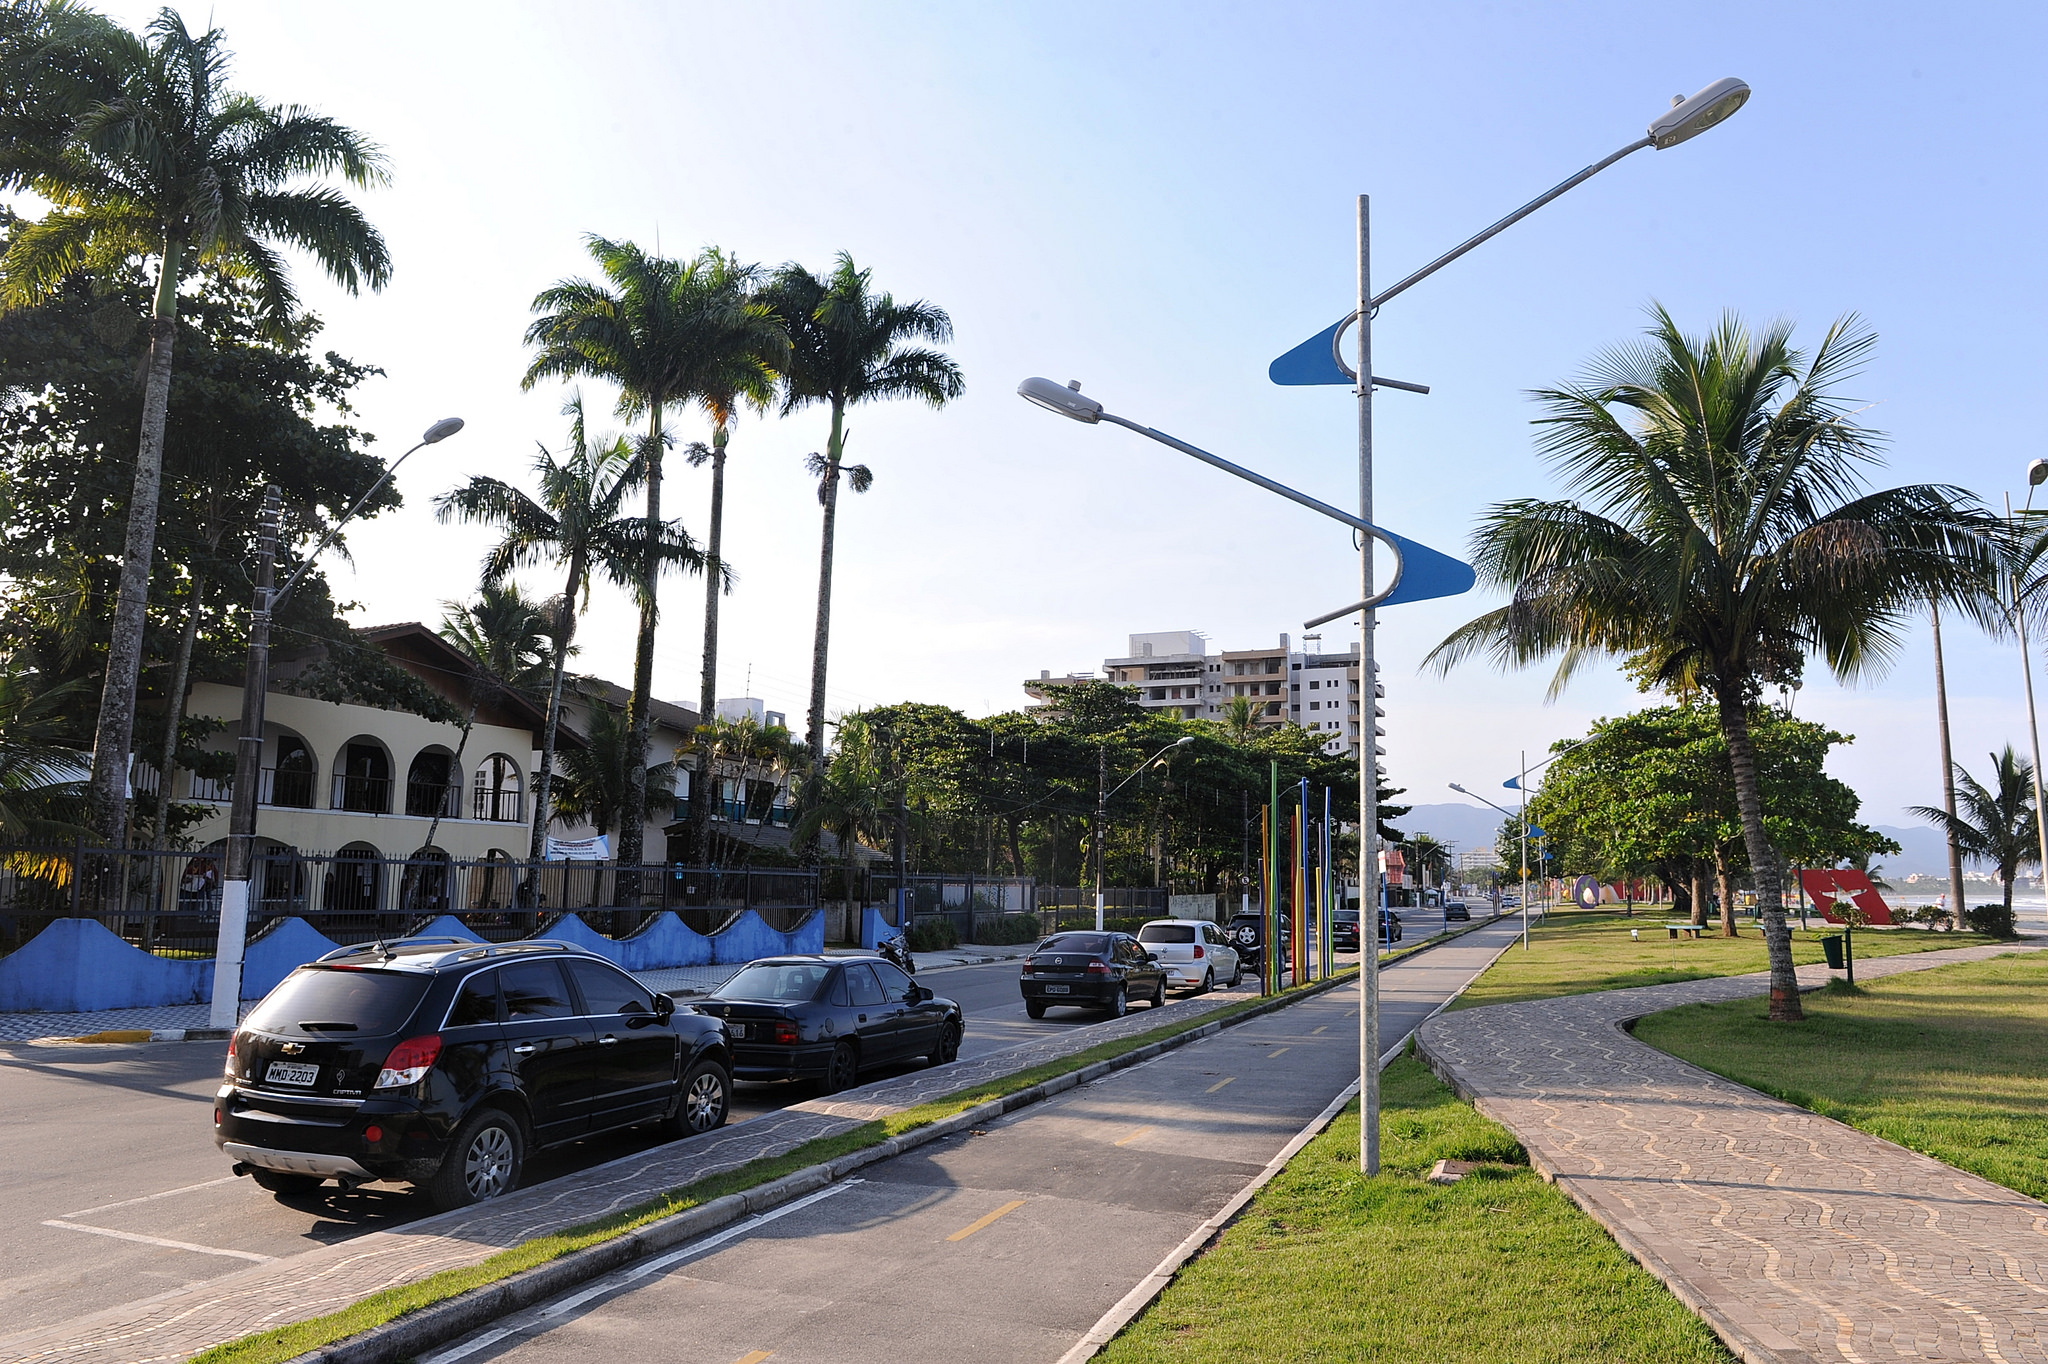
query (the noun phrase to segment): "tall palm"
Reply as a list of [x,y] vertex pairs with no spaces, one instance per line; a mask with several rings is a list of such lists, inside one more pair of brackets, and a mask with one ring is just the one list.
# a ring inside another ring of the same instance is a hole
[[[2004,909],[2011,915],[2014,879],[2020,866],[2038,861],[2039,815],[2033,803],[2033,766],[2007,743],[2001,752],[1989,755],[1993,764],[1993,785],[1988,789],[1958,764],[1954,770],[1962,815],[1930,807],[1910,807],[1910,813],[1931,822],[1960,847],[1965,857],[1992,865],[2001,881]],[[1959,902],[1955,911],[1960,918],[1963,908]]]
[[436,500],[436,518],[500,527],[504,535],[484,558],[484,582],[500,585],[515,571],[547,562],[565,571],[564,587],[555,602],[550,625],[552,662],[529,855],[539,860],[550,821],[550,799],[567,656],[580,610],[587,609],[593,575],[599,574],[630,588],[638,579],[642,527],[620,508],[643,479],[644,467],[623,436],[590,439],[581,396],[573,395],[563,410],[572,419],[567,453],[559,457],[541,446],[532,466],[541,489],[537,498],[495,477],[478,475]]
[[1801,1017],[1783,905],[1780,863],[1764,832],[1749,719],[1763,686],[1794,680],[1813,651],[1844,681],[1877,673],[1895,650],[1905,623],[1931,597],[1952,601],[1977,620],[1995,626],[1999,530],[1965,492],[1943,485],[1914,485],[1865,494],[1863,470],[1877,461],[1878,434],[1857,424],[1834,386],[1855,372],[1875,341],[1852,317],[1836,322],[1810,358],[1792,346],[1789,323],[1754,333],[1729,315],[1707,337],[1689,338],[1658,308],[1644,344],[1607,353],[1577,386],[1541,391],[1540,444],[1572,500],[1523,499],[1495,505],[1473,538],[1480,575],[1513,599],[1455,631],[1430,656],[1440,669],[1481,653],[1507,668],[1558,656],[1552,694],[1598,655],[1629,657],[1655,683],[1694,686],[1714,696],[1768,943],[1773,1019]]
[[[464,654],[469,674],[467,706],[449,771],[459,781],[465,749],[483,702],[509,692],[530,699],[538,695],[547,675],[559,672],[550,629],[561,613],[554,602],[534,602],[513,585],[484,581],[475,600],[467,603],[447,602],[440,635]],[[422,846],[432,846],[447,802],[437,803]]]
[[83,755],[65,746],[61,739],[67,727],[67,708],[77,703],[78,682],[39,686],[40,679],[11,656],[0,656],[0,842],[68,840],[83,832],[84,793],[78,777]]
[[[825,762],[825,696],[838,490],[847,436],[844,420],[848,408],[867,402],[914,397],[937,409],[965,391],[959,366],[943,352],[909,342],[948,343],[953,331],[946,312],[922,300],[899,304],[889,294],[870,292],[870,271],[857,269],[849,254],[841,252],[831,273],[820,277],[794,262],[777,269],[764,294],[789,331],[791,351],[784,379],[782,410],[784,416],[815,402],[829,405],[830,428],[823,459],[818,463],[823,511],[819,587],[806,744],[819,771]],[[865,467],[857,477],[866,485]]]
[[[594,695],[586,698],[589,706],[587,743],[564,753],[553,819],[562,824],[586,823],[601,837],[619,829],[623,837],[635,809],[644,810],[648,802],[672,788],[674,763],[662,763],[650,767],[632,749],[631,725],[626,715]],[[640,772],[638,783],[630,774]]]
[[125,788],[160,497],[162,449],[170,395],[179,283],[199,269],[218,269],[252,282],[268,320],[282,333],[298,305],[279,247],[306,249],[346,289],[381,288],[391,273],[386,243],[352,203],[322,181],[335,175],[361,188],[384,182],[382,154],[356,132],[296,106],[274,106],[224,87],[229,58],[220,29],[193,36],[175,10],[165,8],[141,37],[106,25],[84,40],[105,75],[98,97],[82,104],[55,146],[30,139],[0,150],[0,184],[33,191],[53,205],[46,218],[18,233],[0,264],[0,306],[21,307],[43,302],[79,269],[107,270],[135,256],[158,263],[139,444],[95,742],[91,788],[99,829],[113,843],[126,834]]
[[[712,482],[706,556],[712,571],[706,574],[706,598],[699,715],[701,723],[711,723],[716,715],[720,595],[730,590],[722,553],[722,526],[726,461],[732,424],[743,405],[764,413],[774,397],[776,382],[789,350],[788,336],[779,320],[771,315],[748,315],[748,326],[735,330],[729,352],[712,356],[700,383],[699,400],[714,426],[711,443],[693,442],[685,451],[692,467],[711,464]],[[711,248],[700,254],[699,261],[713,289],[721,287],[737,302],[752,298],[760,282],[760,269]],[[710,801],[692,801],[690,812],[692,855],[704,859],[710,826]],[[693,790],[712,781],[711,746],[699,745],[692,778]]]
[[1229,743],[1244,748],[1254,743],[1262,731],[1258,703],[1247,697],[1239,696],[1229,698],[1219,719],[1213,722],[1221,728]]
[[[735,336],[755,334],[772,315],[765,305],[735,296],[722,272],[700,260],[687,263],[650,255],[634,244],[591,235],[585,240],[606,281],[564,280],[536,295],[526,341],[537,350],[522,383],[529,388],[544,378],[593,377],[618,387],[621,416],[647,419],[648,429],[639,453],[644,469],[645,507],[641,565],[635,584],[640,614],[632,689],[626,713],[627,744],[644,768],[649,730],[658,580],[671,536],[661,514],[662,464],[668,441],[664,426],[669,409],[701,400],[735,348]],[[630,783],[624,795],[631,807],[621,821],[619,861],[637,867],[643,856],[645,809],[642,784]],[[638,876],[622,875],[621,899],[637,897]],[[701,570],[703,557],[692,545],[680,562]]]

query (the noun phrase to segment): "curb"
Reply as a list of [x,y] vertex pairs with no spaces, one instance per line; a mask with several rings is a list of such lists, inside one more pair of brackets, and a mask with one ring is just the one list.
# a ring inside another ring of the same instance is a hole
[[230,1035],[230,1030],[214,1028],[176,1028],[172,1029],[149,1029],[105,1030],[97,1033],[79,1036],[52,1038],[44,1040],[80,1044],[133,1044],[155,1042],[203,1041],[209,1040],[226,1041]]
[[1229,1019],[1211,1021],[1104,1061],[1100,1061],[827,1162],[671,1216],[628,1233],[407,1314],[359,1334],[294,1357],[288,1364],[395,1364],[628,1264],[832,1184],[858,1169],[958,1133],[990,1119],[1043,1100],[1356,980],[1350,973],[1310,984],[1292,995],[1263,1000]]

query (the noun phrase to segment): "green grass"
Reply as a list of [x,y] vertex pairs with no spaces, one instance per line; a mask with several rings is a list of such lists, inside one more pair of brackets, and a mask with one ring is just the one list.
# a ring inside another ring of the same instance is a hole
[[1695,1064],[2033,1197],[2048,1198],[2048,1011],[2041,1002],[2048,989],[2048,958],[2029,954],[1891,976],[1847,990],[1838,984],[1805,997],[1806,1022],[1794,1025],[1768,1023],[1758,1000],[1683,1007],[1647,1017],[1636,1024],[1636,1037]]
[[[1524,1153],[1508,1132],[1461,1102],[1411,1054],[1383,1072],[1382,1175],[1367,1181],[1358,1175],[1359,1118],[1356,1103],[1309,1145],[1100,1357],[1110,1364],[1165,1364],[1169,1361],[1427,1361],[1432,1364],[1729,1364],[1733,1358],[1698,1319],[1626,1255],[1597,1223],[1527,1167]],[[1494,1161],[1453,1186],[1432,1186],[1421,1178],[1438,1158]]]
[[[443,1271],[413,1283],[375,1293],[342,1310],[223,1343],[193,1357],[191,1364],[282,1364],[302,1354],[568,1254],[630,1232],[661,1219],[873,1145],[1029,1087],[1211,1023],[1240,1016],[1266,1001],[1250,1000],[1196,1018],[1179,1021],[948,1095],[843,1133],[816,1139],[780,1157],[754,1162],[738,1170],[686,1185],[606,1217],[523,1242],[473,1265]],[[1307,986],[1284,991],[1282,997],[1315,988]]]
[[[1618,910],[1553,911],[1546,922],[1531,928],[1529,950],[1514,945],[1451,1006],[1455,1009],[1768,970],[1761,925],[1753,921],[1739,921],[1740,937],[1720,938],[1711,924],[1699,939],[1669,937],[1664,926],[1671,916],[1646,912],[1646,906],[1631,919]],[[1915,929],[1866,929],[1855,932],[1854,945],[1858,960],[1906,953],[1981,945],[1995,940],[1971,932],[1933,933]],[[1815,918],[1813,930],[1793,929],[1794,963],[1804,965],[1824,961],[1820,937],[1840,931]],[[1640,942],[1629,939],[1630,929],[1640,930]]]

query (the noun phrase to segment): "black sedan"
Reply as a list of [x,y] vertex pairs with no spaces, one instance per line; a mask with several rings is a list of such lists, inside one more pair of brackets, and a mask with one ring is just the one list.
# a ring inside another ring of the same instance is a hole
[[853,1086],[861,1070],[922,1058],[937,1066],[956,1059],[965,1028],[959,1004],[937,996],[892,964],[878,958],[840,958],[807,955],[770,958],[749,963],[694,1006],[698,1012],[724,1019],[736,1079],[755,1081],[816,1078],[829,1093]]
[[1124,1016],[1132,999],[1147,1000],[1153,1009],[1164,1006],[1168,975],[1157,959],[1127,933],[1081,931],[1056,934],[1046,939],[1021,965],[1020,988],[1030,1018],[1041,1019],[1051,1006],[1075,1005],[1108,1010],[1113,1017]]

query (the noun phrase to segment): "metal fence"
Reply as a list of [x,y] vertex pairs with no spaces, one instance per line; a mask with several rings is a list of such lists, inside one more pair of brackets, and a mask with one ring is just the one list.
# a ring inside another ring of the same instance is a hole
[[[1045,932],[1094,926],[1095,890],[1091,887],[1038,887],[1039,915]],[[1170,902],[1167,888],[1104,888],[1104,922],[1120,919],[1151,919],[1167,916]]]
[[[622,865],[614,861],[462,861],[433,857],[393,859],[348,849],[319,855],[282,850],[258,854],[253,868],[249,928],[252,937],[273,921],[296,916],[338,943],[401,935],[442,914],[453,915],[479,936],[498,942],[527,936],[564,911],[578,912],[594,930],[616,937],[627,935],[656,914],[673,910],[690,928],[709,935],[749,908],[779,932],[793,929],[818,907],[818,874],[799,870],[704,869],[673,865]],[[171,955],[211,956],[218,933],[223,857],[219,851],[118,850],[76,843],[69,846],[0,846],[0,950],[14,951],[58,917],[91,917],[141,949]]]

